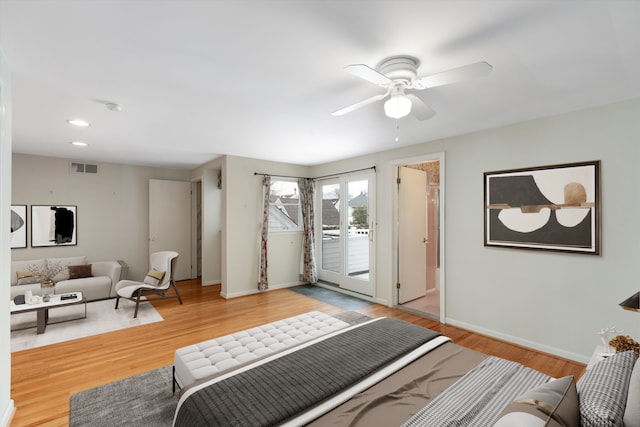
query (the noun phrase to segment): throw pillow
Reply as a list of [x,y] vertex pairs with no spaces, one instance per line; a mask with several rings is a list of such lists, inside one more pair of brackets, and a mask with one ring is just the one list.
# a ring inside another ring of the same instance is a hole
[[39,281],[38,277],[34,276],[31,272],[25,271],[20,271],[16,272],[17,277],[17,281],[16,285],[22,285],[38,283]]
[[631,375],[625,411],[623,419],[624,425],[626,427],[640,427],[640,358],[635,364]]
[[158,286],[161,282],[165,275],[165,272],[156,270],[155,269],[151,269],[147,274],[144,280],[144,283],[149,285]]
[[72,265],[68,266],[69,279],[77,279],[81,278],[92,277],[92,269],[91,264],[86,264],[84,265]]
[[623,426],[623,417],[625,410],[628,391],[631,376],[637,357],[633,351],[625,351],[616,353],[599,362],[585,373],[578,382],[577,387],[579,397],[581,422],[583,427],[596,427]]
[[580,423],[578,396],[573,376],[568,376],[556,380],[552,380],[530,390],[510,403],[502,412],[495,426],[511,426],[515,425],[531,427],[540,425],[554,427],[579,427]]

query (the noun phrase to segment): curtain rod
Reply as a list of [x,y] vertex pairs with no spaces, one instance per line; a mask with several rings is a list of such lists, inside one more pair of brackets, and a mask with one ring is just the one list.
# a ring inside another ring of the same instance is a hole
[[[336,176],[352,173],[368,170],[376,171],[376,166],[371,166],[371,167],[354,170],[338,173],[311,178],[312,179],[321,179]],[[291,176],[286,175],[268,174],[264,173],[254,172],[254,175],[269,176],[284,178],[293,178],[297,179],[302,178],[308,179],[307,177]]]

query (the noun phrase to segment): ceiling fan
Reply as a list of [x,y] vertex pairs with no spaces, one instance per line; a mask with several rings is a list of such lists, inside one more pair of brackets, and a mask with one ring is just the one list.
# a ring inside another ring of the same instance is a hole
[[398,119],[406,116],[411,113],[419,120],[427,120],[435,115],[435,111],[414,94],[404,92],[408,90],[423,90],[475,78],[487,76],[492,71],[492,66],[486,62],[481,61],[424,77],[417,78],[417,69],[420,63],[417,58],[409,56],[394,56],[383,60],[375,69],[363,64],[346,65],[345,70],[354,75],[386,89],[384,93],[369,98],[336,111],[331,115],[340,116],[385,98],[390,97],[384,104],[385,114],[389,117]]

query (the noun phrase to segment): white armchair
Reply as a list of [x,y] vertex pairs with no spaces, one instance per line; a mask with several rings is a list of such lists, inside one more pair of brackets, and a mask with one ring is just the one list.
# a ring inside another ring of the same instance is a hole
[[[117,283],[115,287],[116,294],[116,302],[115,309],[118,309],[119,301],[121,297],[136,302],[134,318],[137,317],[140,302],[150,302],[149,295],[158,295],[163,298],[177,298],[182,305],[182,300],[173,279],[175,266],[178,257],[178,253],[174,251],[153,252],[150,257],[150,269],[147,275],[143,281],[122,280]],[[166,293],[172,286],[175,293],[173,296],[167,296]]]

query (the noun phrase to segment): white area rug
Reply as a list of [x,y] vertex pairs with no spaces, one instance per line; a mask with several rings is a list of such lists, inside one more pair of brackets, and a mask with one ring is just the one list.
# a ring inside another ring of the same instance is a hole
[[[44,334],[36,334],[36,312],[15,314],[11,315],[11,351],[14,352],[89,336],[164,320],[150,303],[141,304],[139,310],[137,319],[133,318],[135,303],[128,300],[120,300],[119,309],[115,310],[115,299],[90,302],[87,305],[87,319],[76,319],[84,315],[84,304],[51,309],[49,313],[49,323]],[[61,323],[53,323],[53,322],[65,321]]]

